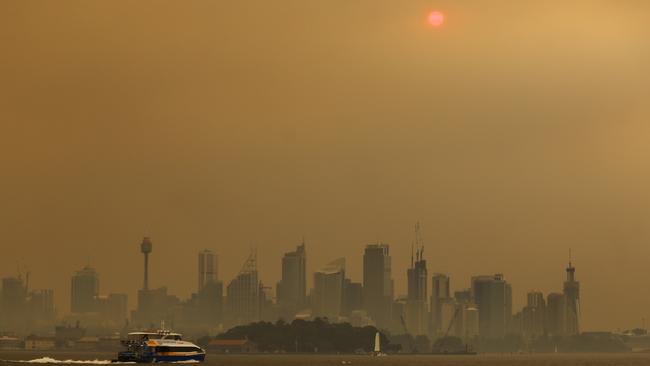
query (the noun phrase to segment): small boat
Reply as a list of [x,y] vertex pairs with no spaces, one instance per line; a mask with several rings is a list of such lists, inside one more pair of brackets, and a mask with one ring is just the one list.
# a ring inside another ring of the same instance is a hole
[[375,356],[386,356],[387,354],[382,352],[381,349],[381,337],[379,332],[376,332],[374,343],[374,349],[372,355]]
[[133,332],[128,334],[127,339],[122,341],[122,345],[127,349],[119,353],[116,362],[156,363],[167,362],[190,361],[201,362],[205,360],[206,351],[191,342],[183,341],[181,334],[172,332],[165,330],[160,330],[156,332]]

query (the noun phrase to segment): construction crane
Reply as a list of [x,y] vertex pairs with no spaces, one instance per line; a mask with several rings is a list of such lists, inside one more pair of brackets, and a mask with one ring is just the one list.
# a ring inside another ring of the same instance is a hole
[[449,324],[444,335],[444,338],[448,337],[448,335],[451,330],[451,329],[455,322],[457,316],[460,311],[461,307],[460,306],[456,306],[455,309],[455,311],[453,316],[449,323]]

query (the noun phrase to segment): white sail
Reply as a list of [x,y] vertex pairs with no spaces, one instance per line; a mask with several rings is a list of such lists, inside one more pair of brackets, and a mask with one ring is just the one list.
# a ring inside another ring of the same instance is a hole
[[376,353],[382,352],[381,351],[380,334],[378,331],[375,336],[374,351]]

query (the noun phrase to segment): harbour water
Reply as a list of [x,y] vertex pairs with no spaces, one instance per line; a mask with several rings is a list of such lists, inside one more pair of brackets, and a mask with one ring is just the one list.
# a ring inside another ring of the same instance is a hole
[[[650,353],[623,353],[619,354],[489,354],[454,356],[420,355],[393,355],[385,357],[377,357],[353,355],[265,355],[261,354],[251,355],[208,355],[203,365],[208,366],[340,366],[344,365],[357,366],[463,366],[564,366],[645,366],[650,365]],[[96,352],[48,352],[0,351],[0,365],[16,365],[28,363],[49,364],[109,364],[115,354]]]

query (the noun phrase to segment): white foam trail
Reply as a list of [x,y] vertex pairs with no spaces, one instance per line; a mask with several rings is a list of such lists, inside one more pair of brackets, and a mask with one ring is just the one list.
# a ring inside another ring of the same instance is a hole
[[179,361],[169,362],[172,363],[184,364],[191,363],[200,363],[200,361],[196,360],[182,360],[184,361]]
[[23,360],[9,361],[12,362],[24,363],[47,364],[84,364],[101,365],[112,364],[111,360],[97,360],[99,359],[91,360],[70,360],[72,359],[64,360],[59,360],[49,357],[43,357],[38,359],[28,360]]
[[[98,365],[103,365],[112,364],[116,365],[123,364],[135,364],[135,362],[113,362],[110,360],[74,360],[70,359],[66,360],[60,360],[49,357],[43,357],[38,359],[28,360],[0,360],[1,361],[13,363],[22,363],[45,364],[75,364]],[[170,363],[183,364],[200,363],[200,361],[194,360],[185,360],[181,361],[168,362]]]

